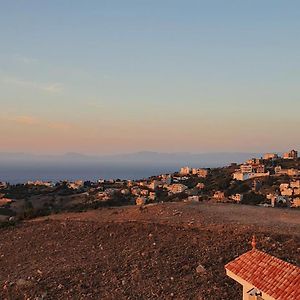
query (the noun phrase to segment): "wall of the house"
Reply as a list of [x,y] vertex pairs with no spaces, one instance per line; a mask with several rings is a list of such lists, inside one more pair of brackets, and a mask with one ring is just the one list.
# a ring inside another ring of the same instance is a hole
[[241,284],[243,287],[243,300],[275,300],[274,298],[264,293],[262,293],[262,297],[260,297],[260,299],[251,298],[247,292],[253,288],[255,287],[246,281],[241,278],[230,271],[226,269],[226,275],[233,279],[237,282]]

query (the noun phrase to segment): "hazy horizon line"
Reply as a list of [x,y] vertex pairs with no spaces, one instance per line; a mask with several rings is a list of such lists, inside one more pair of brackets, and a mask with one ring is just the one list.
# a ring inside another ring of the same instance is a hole
[[[76,151],[56,152],[49,153],[45,152],[18,151],[0,151],[0,155],[4,154],[13,155],[23,155],[46,156],[63,156],[70,155],[93,156],[109,156],[122,155],[143,154],[166,154],[171,155],[182,154],[190,155],[213,154],[260,154],[258,155],[269,153],[273,153],[280,154],[285,152],[283,151],[239,151],[206,151],[200,152],[184,151],[177,151],[171,152],[167,151],[143,150],[136,150],[138,151],[126,152],[121,152],[99,153],[77,152]],[[290,150],[285,150],[288,151]]]

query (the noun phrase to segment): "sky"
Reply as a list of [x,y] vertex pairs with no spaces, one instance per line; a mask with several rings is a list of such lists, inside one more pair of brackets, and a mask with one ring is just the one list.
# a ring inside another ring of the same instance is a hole
[[206,0],[88,0],[0,0],[0,152],[62,153],[73,152],[92,154],[124,153],[140,151],[181,152],[249,152],[284,151],[293,148],[300,149],[300,5],[300,1],[254,0]]

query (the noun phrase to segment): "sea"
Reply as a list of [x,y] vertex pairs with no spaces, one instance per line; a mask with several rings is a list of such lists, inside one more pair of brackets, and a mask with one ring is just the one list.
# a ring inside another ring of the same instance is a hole
[[111,163],[93,164],[94,165],[88,164],[49,164],[42,163],[34,164],[23,164],[16,165],[0,165],[0,182],[8,182],[12,184],[23,183],[30,181],[40,180],[47,181],[57,182],[61,180],[67,180],[72,181],[80,179],[87,181],[96,181],[100,179],[129,179],[133,180],[147,178],[151,176],[168,173],[172,173],[178,170],[178,166],[170,166],[142,164],[115,164]]

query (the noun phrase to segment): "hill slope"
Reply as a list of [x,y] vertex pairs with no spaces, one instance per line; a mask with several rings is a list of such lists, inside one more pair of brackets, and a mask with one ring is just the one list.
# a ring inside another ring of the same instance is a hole
[[[299,216],[297,211],[272,210],[272,215],[268,218],[261,215],[268,216],[270,209],[232,205],[211,205],[205,204],[195,205],[179,203],[170,203],[147,207],[144,211],[134,207],[106,209],[76,214],[64,214],[23,223],[14,228],[1,229],[0,234],[0,285],[6,282],[7,289],[0,292],[0,298],[24,299],[24,295],[31,298],[38,297],[42,299],[212,299],[241,299],[241,287],[225,275],[224,267],[226,263],[249,249],[248,241],[253,233],[257,234],[259,248],[290,262],[300,265],[299,255],[300,237],[295,233],[300,232]],[[196,268],[200,263],[206,270],[197,274]],[[254,225],[249,224],[252,218]]]

